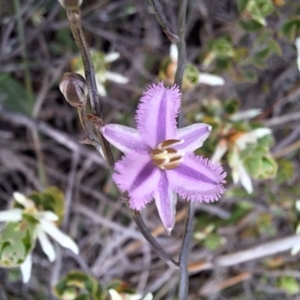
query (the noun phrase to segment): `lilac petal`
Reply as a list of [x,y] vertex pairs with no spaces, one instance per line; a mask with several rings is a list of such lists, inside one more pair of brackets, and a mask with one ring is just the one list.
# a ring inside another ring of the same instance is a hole
[[169,235],[174,227],[175,221],[176,205],[177,201],[177,197],[176,193],[173,192],[169,186],[169,185],[165,172],[162,172],[161,180],[160,181],[157,189],[154,195],[156,205],[158,212],[163,224],[168,232]]
[[179,129],[177,134],[176,139],[185,141],[181,144],[179,144],[173,147],[177,150],[180,150],[185,153],[192,152],[198,148],[202,146],[203,142],[206,140],[209,135],[211,131],[211,126],[208,125],[204,123],[198,123]]
[[145,152],[148,151],[148,147],[142,141],[138,131],[136,129],[116,124],[110,124],[101,128],[101,131],[104,137],[113,145],[118,149],[124,153],[127,153],[134,150],[138,152],[143,151],[141,152]]
[[217,200],[224,191],[223,183],[225,183],[224,179],[226,175],[222,167],[205,158],[191,154],[184,156],[183,161],[179,166],[173,169],[166,171],[167,178],[172,189],[178,193],[179,195],[187,200],[194,201],[202,201],[209,202]]
[[152,200],[154,192],[156,190],[161,177],[161,171],[153,164],[149,154],[144,154],[132,152],[125,156],[119,161],[115,165],[115,172],[113,176],[113,179],[118,186],[123,192],[126,191],[129,193],[130,198],[130,205],[132,209],[141,210],[146,204]]
[[180,99],[181,95],[178,87],[174,86],[170,88],[165,88],[162,82],[158,84],[150,86],[141,99],[138,108],[136,117],[137,127],[142,138],[151,149],[156,148],[158,144],[168,139],[174,139],[177,129],[176,119],[180,105]]

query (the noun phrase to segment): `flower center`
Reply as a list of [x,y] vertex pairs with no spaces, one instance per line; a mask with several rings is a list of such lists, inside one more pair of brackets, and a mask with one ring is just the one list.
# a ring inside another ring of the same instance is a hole
[[173,169],[180,165],[182,161],[183,154],[180,153],[171,147],[180,144],[184,142],[183,140],[179,140],[171,139],[163,142],[158,145],[155,149],[151,150],[151,155],[153,164],[162,169],[168,170]]

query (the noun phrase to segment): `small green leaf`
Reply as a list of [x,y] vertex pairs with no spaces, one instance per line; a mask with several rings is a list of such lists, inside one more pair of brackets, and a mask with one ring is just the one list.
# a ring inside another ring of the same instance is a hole
[[253,71],[246,69],[241,69],[241,73],[242,73],[246,81],[253,83],[257,82],[258,78],[257,73]]
[[44,211],[45,210],[54,212],[59,218],[59,222],[62,221],[64,214],[64,210],[65,204],[64,199],[64,195],[62,191],[56,187],[49,187],[41,193],[34,192],[27,197],[29,198],[34,201],[34,202],[37,207],[42,207]]
[[286,276],[279,278],[279,279],[277,284],[279,288],[287,292],[288,294],[293,295],[298,294],[300,290],[299,291],[299,286],[298,282],[296,278],[291,276]]
[[16,267],[22,264],[25,260],[28,255],[34,247],[36,242],[36,226],[33,224],[24,220],[20,222],[10,222],[6,224],[4,228],[0,234],[0,267],[5,267],[7,268]]
[[82,299],[103,300],[104,298],[102,291],[102,288],[95,278],[80,271],[70,271],[64,278],[59,281],[53,289],[53,292],[55,296],[62,300],[65,299],[69,299],[68,296],[74,299]]
[[225,59],[231,57],[233,57],[234,53],[233,47],[231,42],[229,38],[227,37],[222,37],[220,38],[219,38],[210,42],[209,48],[213,51],[216,57],[220,59]]
[[227,99],[224,104],[224,108],[225,112],[229,115],[231,115],[235,113],[239,110],[240,106],[240,101],[237,99]]
[[209,249],[211,250],[215,250],[221,247],[224,243],[224,238],[219,235],[215,233],[210,233],[212,234],[208,235],[204,241],[204,246]]
[[270,49],[268,48],[270,47],[265,47],[267,48],[264,48],[256,52],[253,57],[253,60],[258,61],[263,61],[270,57],[271,53]]
[[278,165],[278,169],[276,178],[276,182],[279,183],[283,183],[287,181],[292,178],[293,178],[294,174],[294,167],[293,163],[290,160],[282,159],[281,160],[277,160]]
[[259,30],[264,27],[263,26],[263,25],[255,20],[242,20],[239,22],[239,26],[244,30],[247,32],[254,32]]
[[282,26],[281,31],[283,35],[287,37],[290,41],[294,41],[296,37],[300,35],[300,17],[296,17],[292,19],[285,22]]
[[32,108],[27,101],[26,96],[26,91],[22,85],[11,76],[8,74],[1,73],[3,74],[0,74],[0,96],[4,99],[3,102],[4,107],[5,107],[13,111],[24,114],[30,116],[31,114]]
[[239,12],[243,12],[246,8],[249,1],[250,0],[237,0],[237,5]]
[[196,66],[193,65],[188,63],[184,72],[183,81],[183,87],[184,89],[188,89],[198,84],[199,74],[199,72]]

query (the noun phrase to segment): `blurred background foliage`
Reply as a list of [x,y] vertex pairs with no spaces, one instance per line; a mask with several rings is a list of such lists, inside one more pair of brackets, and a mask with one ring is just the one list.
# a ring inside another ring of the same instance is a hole
[[[185,73],[182,110],[185,125],[203,121],[213,126],[211,136],[196,153],[215,158],[223,164],[228,173],[225,196],[216,204],[196,204],[195,229],[189,268],[191,278],[189,299],[228,299],[232,300],[253,299],[299,299],[299,257],[286,251],[264,258],[264,247],[260,248],[260,258],[228,267],[201,269],[203,264],[224,255],[275,240],[294,234],[299,222],[300,213],[295,204],[300,198],[299,153],[300,119],[300,75],[297,66],[298,56],[295,41],[300,34],[300,2],[291,0],[198,0],[189,2],[187,21],[187,49],[188,63]],[[67,251],[57,250],[58,258],[54,264],[49,262],[38,245],[34,250],[32,278],[28,285],[22,285],[18,269],[0,269],[0,299],[109,299],[108,289],[112,288],[121,294],[148,291],[154,293],[154,299],[176,299],[178,272],[167,267],[144,241],[132,222],[129,213],[118,199],[117,193],[105,164],[94,148],[77,143],[85,136],[76,112],[66,103],[57,87],[64,71],[79,71],[81,67],[78,51],[69,31],[66,13],[55,0],[1,0],[0,5],[1,36],[0,44],[0,211],[11,207],[12,192],[17,191],[30,195],[42,209],[54,211],[59,217],[63,228],[80,246],[80,255],[76,256]],[[142,0],[107,1],[84,0],[82,8],[86,38],[93,52],[101,95],[104,121],[134,126],[133,118],[138,100],[145,88],[154,81],[163,80],[171,84],[176,70],[176,60],[170,56],[170,43],[158,25],[148,1]],[[169,238],[162,228],[154,206],[150,206],[142,212],[145,221],[164,248],[174,257],[178,257],[185,216],[184,203],[179,200],[176,228]],[[176,28],[178,1],[162,0],[161,4],[172,28]],[[225,80],[225,85],[211,86],[201,83],[201,76],[207,73],[220,76]],[[56,186],[64,192],[65,207],[57,205],[62,195],[49,199],[44,190],[50,186]],[[1,234],[1,241],[9,234],[16,229],[6,225]],[[117,287],[111,283],[118,279],[123,281]],[[114,150],[115,158],[120,157],[120,153]],[[32,245],[22,255],[32,250]]]

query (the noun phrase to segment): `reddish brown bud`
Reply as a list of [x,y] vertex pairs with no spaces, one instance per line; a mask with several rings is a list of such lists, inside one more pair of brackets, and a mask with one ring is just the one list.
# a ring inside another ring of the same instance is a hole
[[59,86],[60,90],[68,102],[68,103],[74,107],[84,107],[86,103],[88,92],[86,84],[84,77],[79,74],[67,72],[66,74],[65,72]]

